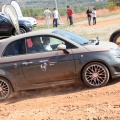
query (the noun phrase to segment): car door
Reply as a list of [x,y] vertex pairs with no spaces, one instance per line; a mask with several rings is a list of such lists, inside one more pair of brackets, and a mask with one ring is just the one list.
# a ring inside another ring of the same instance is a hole
[[[5,76],[7,78],[11,81],[11,83],[15,84],[16,87],[20,86],[25,80],[24,76],[23,75],[22,68],[21,70],[22,66],[22,62],[21,64],[22,56],[24,53],[25,55],[25,50],[24,52],[22,48],[24,48],[24,40],[22,39],[19,40],[17,40],[8,44],[5,49],[5,51],[4,51],[2,56],[0,60],[0,67],[1,73],[0,71],[1,76]],[[22,83],[21,81],[22,79]],[[22,89],[22,86],[21,87]]]
[[[69,47],[67,50],[69,51],[69,54],[66,54],[62,51],[64,50],[57,50],[57,46],[64,43],[65,45],[65,41],[62,40],[58,38],[56,38],[52,36],[47,36],[48,37],[50,38],[50,46],[46,48],[52,47],[52,50],[45,50],[45,47],[44,50],[40,50],[39,52],[35,52],[35,50],[30,50],[28,49],[32,49],[33,44],[34,44],[33,40],[35,39],[31,38],[28,38],[26,39],[27,49],[28,54],[24,56],[23,54],[22,58],[22,67],[24,75],[27,81],[32,84],[48,83],[49,82],[65,81],[75,79],[76,77],[75,67],[73,53],[72,55],[72,51]],[[42,38],[46,36],[39,36],[40,39],[43,47],[45,46]]]

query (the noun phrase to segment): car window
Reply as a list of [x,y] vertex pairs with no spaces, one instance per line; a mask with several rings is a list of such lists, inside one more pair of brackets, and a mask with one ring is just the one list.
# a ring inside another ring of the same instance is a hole
[[26,53],[25,44],[25,40],[23,39],[19,40],[18,40],[11,43],[6,46],[8,47],[6,47],[4,52],[3,55],[4,56],[8,56],[21,55]]
[[44,50],[42,43],[42,41],[40,37],[39,36],[35,36],[33,37],[26,38],[27,54],[28,53],[34,53],[43,52]]
[[[50,39],[49,44],[52,49],[53,50],[57,50],[57,46],[60,44],[62,44],[66,45],[66,49],[72,49],[77,47],[72,44],[66,41],[56,37],[51,36],[49,37]],[[43,42],[44,44],[44,41]]]
[[71,49],[76,47],[75,46],[69,43],[68,42],[56,37],[45,35],[43,36],[37,36],[26,38],[27,52],[28,53],[33,53],[44,52],[57,50],[57,46],[60,44],[65,44],[67,49]]

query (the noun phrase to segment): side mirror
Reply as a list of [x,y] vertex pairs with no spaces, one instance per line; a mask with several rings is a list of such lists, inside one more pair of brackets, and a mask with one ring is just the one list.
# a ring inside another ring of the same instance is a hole
[[62,51],[66,54],[69,54],[69,51],[66,50],[66,46],[67,45],[61,44],[57,46],[57,50],[64,50]]
[[57,50],[65,50],[66,49],[66,45],[62,44],[60,44],[57,46]]

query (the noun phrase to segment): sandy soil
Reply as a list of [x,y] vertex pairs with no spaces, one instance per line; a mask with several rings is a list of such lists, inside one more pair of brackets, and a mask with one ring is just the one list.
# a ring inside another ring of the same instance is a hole
[[[77,85],[72,85],[53,88],[42,89],[27,91],[22,91],[14,94],[12,98],[6,101],[1,102],[0,105],[0,120],[120,120],[120,78],[113,81],[113,80],[109,82],[107,86],[100,88],[95,89],[91,89]],[[79,33],[83,31],[88,32],[90,32],[90,34],[96,33],[100,33],[105,34],[103,38],[103,39],[108,40],[109,37],[112,32],[113,31],[119,28],[120,28],[120,14],[115,14],[117,15],[102,17],[98,18],[97,23],[97,25],[93,26],[89,26],[88,27],[86,19],[85,21],[79,21],[74,24],[75,25],[70,27],[66,29],[68,29],[73,32]]]

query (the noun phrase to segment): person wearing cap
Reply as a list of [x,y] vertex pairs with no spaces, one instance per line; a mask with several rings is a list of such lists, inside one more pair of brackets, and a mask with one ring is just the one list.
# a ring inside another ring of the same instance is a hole
[[69,7],[71,6],[67,6],[67,14],[69,19],[70,25],[73,25],[73,20],[72,16],[73,12],[72,8]]
[[88,20],[88,24],[91,25],[91,16],[92,12],[90,8],[90,6],[88,6],[88,8],[86,12]]

